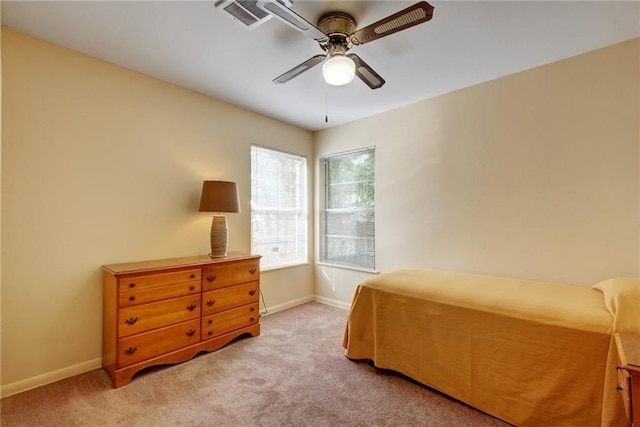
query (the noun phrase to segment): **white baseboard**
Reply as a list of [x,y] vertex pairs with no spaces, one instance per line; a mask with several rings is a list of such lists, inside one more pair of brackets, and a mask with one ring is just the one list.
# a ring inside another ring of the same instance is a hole
[[102,359],[100,358],[95,359],[47,373],[5,385],[0,388],[0,397],[6,397],[32,389],[80,374],[96,369],[101,368],[102,364]]
[[314,300],[321,303],[339,308],[347,310],[350,310],[351,306],[351,304],[349,303],[345,303],[338,300],[328,298],[320,296],[316,296],[315,295]]
[[264,315],[268,315],[294,307],[300,305],[310,302],[315,301],[314,296],[309,296],[301,298],[273,306],[267,306],[266,309],[268,310],[267,313],[263,313]]
[[[102,359],[98,358],[92,360],[33,377],[2,386],[0,389],[0,397],[6,397],[77,375],[102,367]],[[313,301],[343,309],[349,310],[351,305],[337,300],[319,296],[308,296],[277,305],[268,307],[268,311],[267,315],[271,314]]]
[[317,296],[309,296],[290,301],[285,303],[269,307],[267,307],[268,311],[267,313],[263,313],[263,315],[268,315],[310,302],[314,301],[317,302],[346,310],[350,310],[352,304],[345,303],[337,300],[324,297],[315,295]]

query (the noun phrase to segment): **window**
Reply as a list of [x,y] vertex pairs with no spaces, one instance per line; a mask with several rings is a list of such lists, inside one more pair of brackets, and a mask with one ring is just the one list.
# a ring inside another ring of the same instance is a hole
[[307,216],[306,179],[307,173],[306,158],[258,146],[251,145],[251,252],[262,255],[261,266],[265,269],[307,263]]
[[320,210],[321,224],[320,261],[330,264],[373,270],[375,266],[375,149],[373,147],[321,158],[320,164],[323,181]]

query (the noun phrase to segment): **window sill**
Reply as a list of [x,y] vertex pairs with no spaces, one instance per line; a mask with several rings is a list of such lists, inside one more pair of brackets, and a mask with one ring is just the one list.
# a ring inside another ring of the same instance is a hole
[[278,270],[291,268],[296,267],[306,266],[311,265],[307,262],[301,262],[303,263],[290,264],[281,266],[277,266],[261,268],[261,272],[268,272]]
[[323,267],[328,267],[341,269],[354,271],[372,274],[379,274],[380,272],[374,269],[361,268],[357,267],[346,266],[338,264],[334,264],[322,262],[318,262],[317,265]]

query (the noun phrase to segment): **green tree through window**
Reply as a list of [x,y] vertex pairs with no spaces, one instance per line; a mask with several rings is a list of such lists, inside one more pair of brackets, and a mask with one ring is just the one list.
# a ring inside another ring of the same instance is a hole
[[375,151],[373,147],[352,152],[325,157],[320,160],[323,173],[323,194],[321,200],[321,250],[320,261],[326,263],[373,270],[375,266]]

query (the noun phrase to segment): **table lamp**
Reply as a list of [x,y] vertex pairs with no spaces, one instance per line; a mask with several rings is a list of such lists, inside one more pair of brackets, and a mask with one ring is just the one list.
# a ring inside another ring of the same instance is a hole
[[211,229],[211,253],[208,255],[213,258],[222,258],[227,256],[228,230],[226,216],[222,213],[236,213],[240,212],[239,201],[237,186],[236,182],[220,181],[204,181],[202,189],[199,212],[214,212]]

